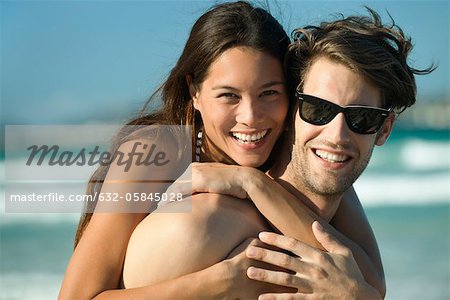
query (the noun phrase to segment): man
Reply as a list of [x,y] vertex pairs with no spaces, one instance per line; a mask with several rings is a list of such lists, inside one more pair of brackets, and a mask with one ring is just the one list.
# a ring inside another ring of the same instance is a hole
[[[330,220],[335,214],[344,193],[352,185],[367,166],[375,145],[380,146],[385,143],[391,132],[395,118],[393,111],[400,112],[414,104],[416,92],[414,74],[426,74],[432,71],[433,67],[423,70],[417,70],[407,65],[407,58],[412,46],[410,40],[394,27],[384,27],[375,11],[369,10],[373,18],[352,17],[338,21],[322,24],[318,27],[308,27],[297,30],[288,55],[289,74],[294,76],[290,80],[301,78],[297,88],[298,105],[295,109],[294,129],[291,133],[292,142],[291,161],[284,160],[272,175],[317,214],[326,220]],[[252,268],[251,278],[279,284],[288,281],[296,283],[288,285],[300,288],[303,284],[301,276],[281,274],[282,273]],[[253,247],[251,251],[251,257],[280,265],[280,261],[289,262],[291,269],[301,274],[301,267],[296,271],[294,265],[299,263],[300,259],[289,259],[270,250]],[[273,235],[270,239],[266,237],[263,241],[287,240]],[[303,252],[297,250],[293,252],[301,257]],[[277,246],[280,242],[271,244]]]
[[[293,109],[292,124],[288,134],[289,138],[270,174],[278,184],[257,170],[243,167],[212,164],[195,166],[193,186],[195,192],[209,192],[231,194],[239,198],[249,197],[269,222],[284,235],[296,238],[329,250],[331,254],[325,254],[291,238],[269,233],[259,237],[262,241],[295,254],[291,256],[276,249],[266,249],[256,242],[246,243],[234,249],[243,239],[259,229],[268,229],[245,201],[230,201],[228,196],[201,194],[194,197],[193,213],[188,216],[166,218],[163,214],[152,214],[156,220],[150,226],[138,228],[142,235],[132,238],[133,247],[139,247],[148,261],[144,269],[164,271],[152,278],[153,282],[173,276],[173,268],[180,274],[204,268],[219,258],[230,257],[232,269],[230,278],[239,277],[235,271],[243,268],[232,260],[238,257],[243,264],[243,248],[249,258],[281,267],[274,271],[263,265],[249,268],[246,273],[251,279],[297,289],[297,293],[349,298],[385,296],[384,279],[379,254],[370,229],[363,236],[358,229],[368,225],[364,216],[358,220],[349,218],[362,212],[359,202],[343,201],[343,196],[367,166],[375,145],[382,146],[391,133],[395,119],[395,114],[414,104],[416,92],[414,74],[425,74],[432,71],[433,67],[418,71],[406,63],[412,44],[399,28],[384,26],[376,13],[369,9],[372,18],[353,17],[297,30],[287,58],[289,82],[295,82],[298,104]],[[354,242],[328,227],[324,231],[315,223],[313,231],[319,242],[307,239],[308,233],[302,223],[312,224],[312,218],[303,205],[307,206],[325,224],[329,221]],[[170,253],[170,260],[147,255],[154,245],[170,245],[177,241]],[[139,244],[146,234],[152,237],[151,243]],[[237,285],[229,284],[228,291],[232,292]],[[172,228],[161,236],[161,228],[168,228]],[[339,238],[340,242],[329,235],[328,230]],[[378,289],[378,294],[365,281]],[[274,296],[282,298],[282,293]]]

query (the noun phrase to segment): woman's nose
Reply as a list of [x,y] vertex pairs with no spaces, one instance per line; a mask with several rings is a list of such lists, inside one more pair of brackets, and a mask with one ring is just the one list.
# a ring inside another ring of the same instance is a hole
[[262,113],[263,109],[262,109],[260,101],[255,97],[249,96],[244,98],[240,100],[239,106],[237,110],[236,121],[240,123],[244,124],[248,126],[254,126],[262,121]]

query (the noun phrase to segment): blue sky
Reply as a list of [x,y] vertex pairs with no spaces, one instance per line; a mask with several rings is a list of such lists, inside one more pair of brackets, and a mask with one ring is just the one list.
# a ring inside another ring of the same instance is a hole
[[[1,77],[2,124],[76,124],[98,120],[119,124],[131,116],[132,112],[137,110],[167,74],[180,53],[193,23],[213,2],[209,1],[1,1],[0,67]],[[269,1],[271,11],[289,33],[297,27],[329,19],[336,13],[352,14],[365,12],[361,5],[366,4],[375,9],[387,20],[386,8],[396,21],[413,40],[415,47],[411,60],[418,67],[423,67],[434,61],[439,63],[439,68],[431,75],[418,78],[419,101],[426,99],[444,99],[448,101],[450,97],[449,63],[449,1],[326,1]]]

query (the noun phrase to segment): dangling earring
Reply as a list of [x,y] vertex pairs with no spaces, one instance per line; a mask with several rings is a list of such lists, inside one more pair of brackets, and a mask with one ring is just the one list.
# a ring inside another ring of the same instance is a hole
[[202,133],[202,124],[198,124],[200,128],[198,131],[198,133],[197,131],[196,122],[197,114],[199,114],[198,110],[193,107],[193,104],[192,107],[193,111],[192,116],[192,129],[196,132],[197,132],[196,139],[195,146],[195,160],[196,162],[200,162],[201,158],[202,144],[203,131]]
[[203,137],[202,129],[200,129],[197,135],[196,142],[196,162],[200,162],[201,157],[202,141],[202,135]]

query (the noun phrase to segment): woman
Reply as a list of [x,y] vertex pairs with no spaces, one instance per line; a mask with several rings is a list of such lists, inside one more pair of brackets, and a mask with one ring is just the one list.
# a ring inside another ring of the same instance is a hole
[[[284,127],[283,122],[287,112],[288,91],[284,84],[282,62],[289,40],[278,22],[264,10],[253,7],[247,3],[237,2],[217,6],[202,16],[193,27],[191,35],[177,64],[162,87],[161,93],[164,104],[162,111],[129,122],[136,125],[163,124],[192,124],[196,136],[200,132],[201,116],[193,111],[193,105],[201,112],[204,124],[201,147],[202,161],[236,162],[256,168],[268,160],[270,152]],[[224,286],[229,286],[230,278],[225,277],[223,270],[229,270],[230,264],[219,263],[195,273],[134,289],[118,290],[128,240],[137,224],[142,221],[146,214],[101,214],[97,213],[82,219],[76,240],[77,244],[63,283],[60,298],[90,299],[95,297],[113,299],[114,297],[151,296],[158,298],[190,295],[212,297]],[[130,174],[115,166],[97,171],[96,180],[105,178],[105,184],[92,187],[97,191],[117,191],[123,194],[136,189],[132,184],[119,187],[107,181],[112,178],[128,179]],[[215,83],[214,79],[233,73],[239,74],[248,67],[251,72],[244,78],[239,78],[234,82]],[[252,215],[254,226],[249,234],[253,234],[267,225],[248,203],[247,212]],[[130,151],[126,135],[119,137],[120,150],[125,153]],[[240,72],[230,72],[230,68],[220,68],[220,63],[228,66],[236,59]],[[150,169],[135,168],[131,173],[138,178]],[[217,111],[226,112],[220,116],[209,117],[212,107],[217,107]],[[230,113],[234,119],[233,124],[219,123]],[[205,91],[222,91],[213,97],[205,96]],[[164,191],[165,186],[153,187],[155,191]],[[272,287],[271,291],[282,291],[286,289]],[[203,284],[196,286],[191,283],[195,281]],[[216,100],[212,104],[207,101],[212,98]],[[232,289],[234,293],[246,292]],[[309,223],[304,226],[310,228]]]

